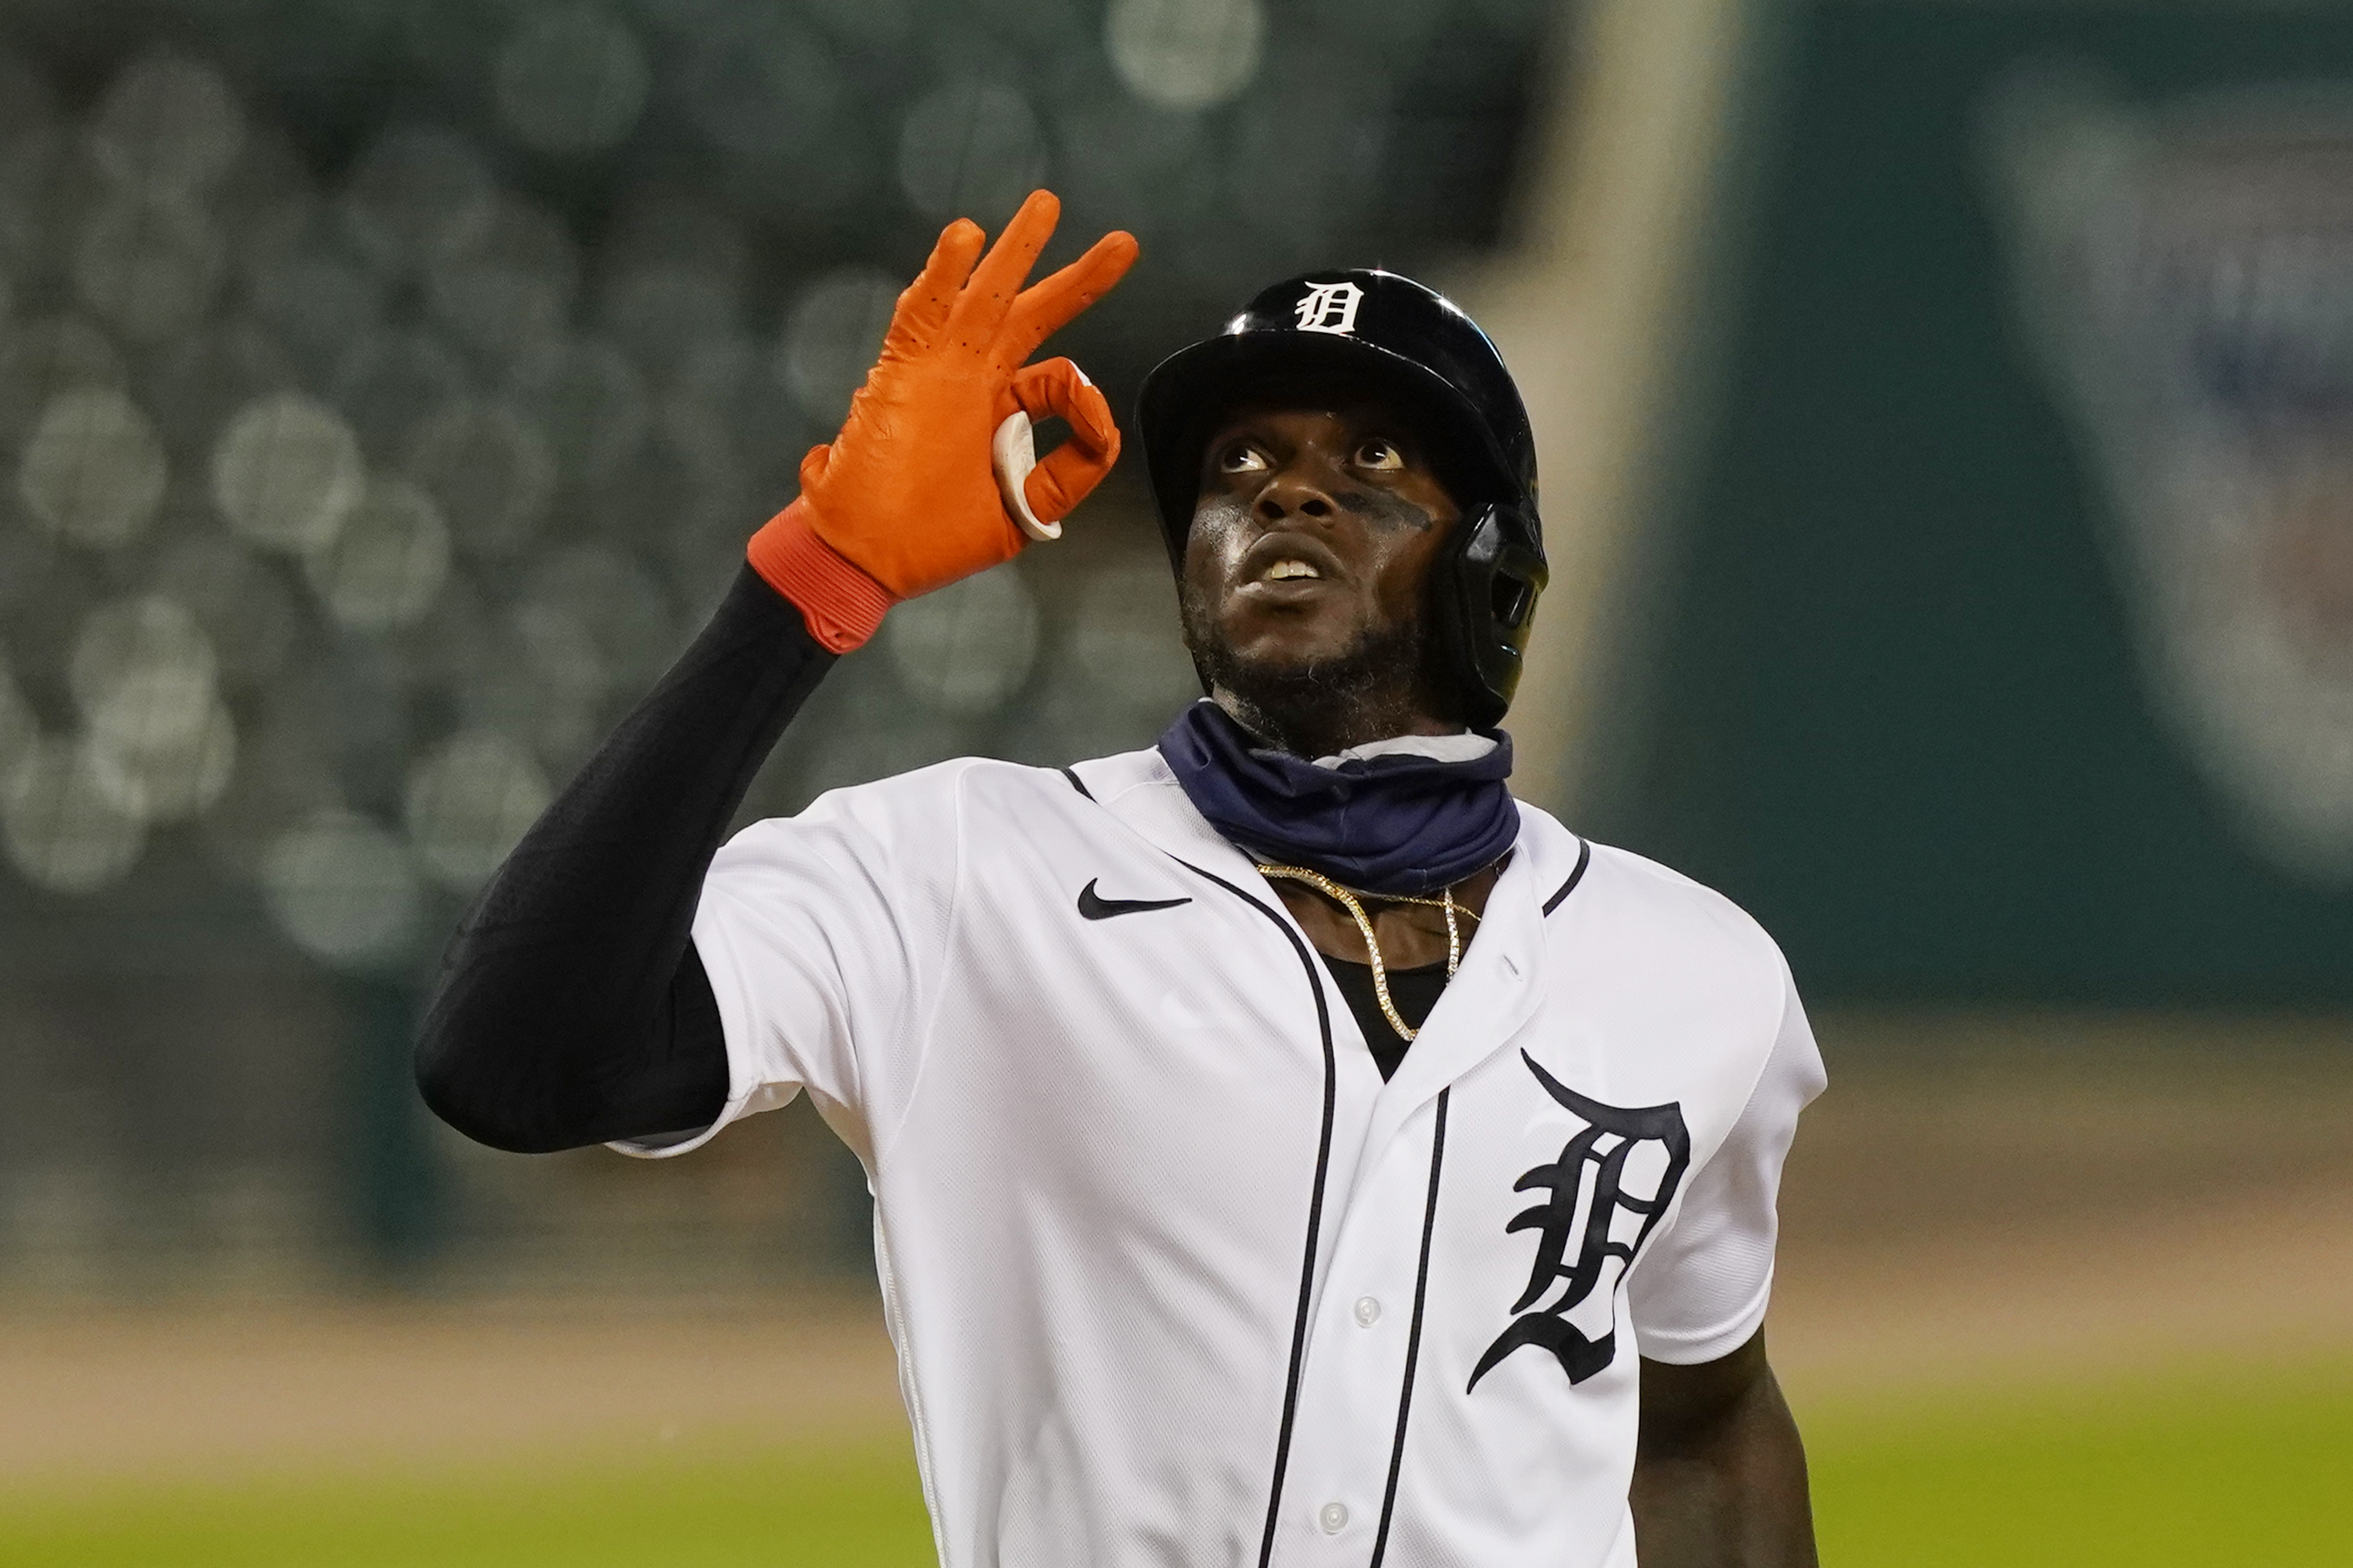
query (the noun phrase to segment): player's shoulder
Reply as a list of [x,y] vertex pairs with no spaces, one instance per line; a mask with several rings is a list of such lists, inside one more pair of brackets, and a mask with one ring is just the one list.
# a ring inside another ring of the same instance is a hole
[[968,829],[974,817],[1001,816],[1034,824],[1043,813],[1082,807],[1088,795],[1070,768],[1031,765],[977,756],[960,756],[894,774],[825,791],[795,817],[768,819],[763,826],[844,824],[889,834],[894,837],[946,836]]
[[974,854],[1018,857],[1039,843],[1052,839],[1072,813],[1090,809],[1069,778],[1057,769],[966,756],[825,791],[797,813],[756,820],[731,837],[713,861],[715,873],[742,877],[778,874],[884,880],[902,888],[949,887]]
[[1761,923],[1731,898],[1682,872],[1633,851],[1597,843],[1593,848],[1593,875],[1597,897],[1641,910],[1689,932],[1693,940],[1736,948],[1779,965],[1780,949]]
[[1576,838],[1548,817],[1524,806],[1524,837],[1544,845],[1556,834],[1577,843],[1576,884],[1545,920],[1550,963],[1567,984],[1556,988],[1598,1022],[1601,1037],[1630,1043],[1641,1060],[1622,1065],[1630,1074],[1666,1073],[1646,1091],[1682,1100],[1700,1147],[1711,1150],[1788,1045],[1788,1080],[1797,1106],[1820,1090],[1821,1075],[1786,959],[1762,924],[1728,897],[1667,866],[1630,850]]
[[1557,922],[1565,940],[1624,949],[1645,970],[1709,970],[1727,978],[1744,976],[1778,1008],[1788,968],[1778,945],[1757,920],[1728,896],[1642,854],[1576,836],[1541,809],[1523,804],[1524,839],[1544,847],[1548,862],[1572,864],[1574,880],[1559,892],[1548,923]]

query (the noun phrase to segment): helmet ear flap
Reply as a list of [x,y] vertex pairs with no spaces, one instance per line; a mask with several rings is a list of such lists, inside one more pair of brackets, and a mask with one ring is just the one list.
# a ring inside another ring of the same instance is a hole
[[1489,728],[1502,721],[1516,689],[1536,602],[1549,580],[1534,516],[1509,503],[1492,503],[1462,518],[1434,566],[1431,602],[1438,656],[1462,707],[1461,718],[1473,727]]

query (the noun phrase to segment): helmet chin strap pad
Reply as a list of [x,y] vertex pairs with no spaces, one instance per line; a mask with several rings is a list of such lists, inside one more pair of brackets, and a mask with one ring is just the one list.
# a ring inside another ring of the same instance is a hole
[[1430,606],[1432,647],[1461,707],[1461,718],[1473,728],[1491,728],[1501,721],[1516,691],[1536,601],[1549,581],[1535,518],[1510,503],[1489,503],[1462,515],[1431,568]]

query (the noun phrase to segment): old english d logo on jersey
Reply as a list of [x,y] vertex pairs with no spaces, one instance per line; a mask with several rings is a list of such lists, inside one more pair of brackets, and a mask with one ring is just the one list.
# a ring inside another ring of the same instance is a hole
[[1345,281],[1337,283],[1311,285],[1295,308],[1297,330],[1341,335],[1354,334],[1357,309],[1363,298],[1363,289],[1354,282]]
[[1588,1124],[1564,1145],[1557,1160],[1531,1169],[1514,1184],[1514,1191],[1547,1190],[1550,1197],[1514,1216],[1505,1230],[1537,1232],[1536,1255],[1527,1287],[1510,1310],[1519,1314],[1480,1358],[1465,1392],[1512,1352],[1530,1344],[1552,1352],[1574,1385],[1603,1370],[1614,1360],[1616,1285],[1671,1204],[1690,1163],[1690,1139],[1678,1103],[1620,1110],[1569,1090],[1524,1051],[1523,1059],[1548,1095]]

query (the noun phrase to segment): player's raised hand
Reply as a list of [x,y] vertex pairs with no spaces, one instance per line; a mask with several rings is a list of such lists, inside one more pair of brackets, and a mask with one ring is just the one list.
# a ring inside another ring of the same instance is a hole
[[[813,448],[801,464],[802,498],[753,538],[748,554],[755,570],[800,605],[823,641],[856,646],[888,605],[1009,560],[1030,537],[1054,537],[1061,519],[1111,470],[1121,441],[1106,399],[1068,359],[1025,365],[1040,342],[1114,286],[1137,256],[1136,241],[1124,231],[1107,235],[1079,259],[1027,289],[1022,285],[1054,229],[1060,207],[1050,192],[1033,192],[984,257],[981,228],[961,218],[945,228],[922,272],[899,299],[881,354],[834,442]],[[840,599],[845,585],[808,547],[812,536],[881,590],[882,601],[857,605],[828,633],[811,597]],[[1050,415],[1066,420],[1072,435],[1040,462],[1030,454],[1030,422]]]

